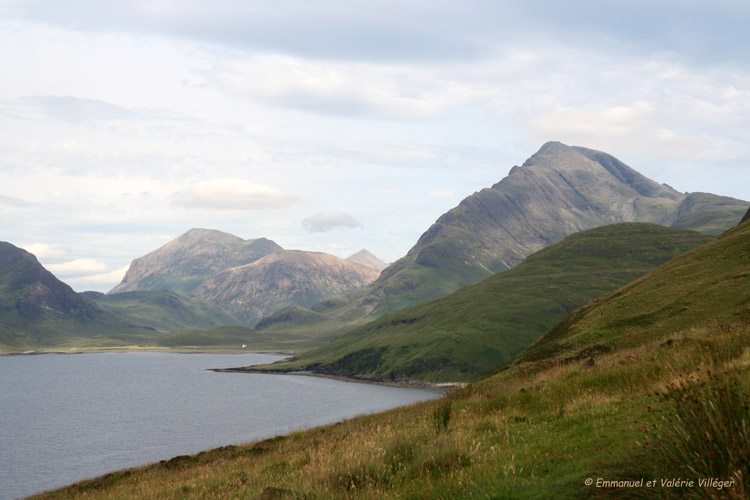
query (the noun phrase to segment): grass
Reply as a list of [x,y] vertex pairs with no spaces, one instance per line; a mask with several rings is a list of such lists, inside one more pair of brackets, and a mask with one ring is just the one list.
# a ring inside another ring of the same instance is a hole
[[180,294],[169,290],[140,290],[106,295],[97,293],[85,293],[85,295],[110,312],[130,322],[150,327],[163,332],[169,332],[191,328],[206,328],[225,325],[237,325],[241,323],[230,314],[219,307]]
[[272,365],[272,369],[302,369],[347,376],[366,376],[385,379],[466,380],[486,373],[521,352],[576,308],[603,294],[628,283],[668,260],[712,239],[707,235],[649,224],[629,223],[602,227],[572,235],[555,245],[536,253],[514,269],[499,273],[477,284],[463,288],[446,297],[390,314],[338,337],[331,343],[307,352],[294,361]]

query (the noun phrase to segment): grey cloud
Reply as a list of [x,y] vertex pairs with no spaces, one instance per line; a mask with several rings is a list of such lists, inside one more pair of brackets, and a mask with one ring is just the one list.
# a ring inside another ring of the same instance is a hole
[[750,20],[750,4],[743,0],[717,2],[677,1],[615,0],[606,2],[543,0],[524,2],[498,2],[494,0],[470,0],[455,2],[419,0],[408,3],[394,0],[354,4],[346,0],[311,2],[300,0],[277,1],[273,4],[235,0],[208,2],[199,0],[163,3],[156,7],[150,2],[101,2],[93,0],[74,0],[67,2],[32,0],[8,10],[8,14],[77,30],[143,32],[205,40],[246,48],[289,53],[305,57],[324,59],[387,61],[452,62],[482,57],[487,47],[514,43],[518,45],[539,40],[577,42],[584,45],[614,43],[622,50],[659,52],[670,51],[706,63],[728,59],[746,65],[748,61],[746,28]]
[[5,205],[9,206],[22,207],[29,206],[30,203],[18,198],[13,197],[0,194],[0,205]]
[[362,224],[355,219],[351,214],[345,213],[330,213],[320,212],[312,216],[305,218],[301,223],[304,228],[310,232],[326,232],[338,227],[351,228],[362,227]]

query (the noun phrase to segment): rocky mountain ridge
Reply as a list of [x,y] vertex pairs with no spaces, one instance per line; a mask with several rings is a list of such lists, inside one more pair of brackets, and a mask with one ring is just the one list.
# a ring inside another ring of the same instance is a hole
[[648,222],[716,234],[736,224],[747,209],[749,202],[705,193],[680,193],[671,187],[649,179],[609,154],[585,148],[568,146],[558,142],[548,142],[520,166],[514,166],[503,180],[471,195],[440,217],[419,239],[406,255],[384,270],[378,280],[367,289],[353,294],[345,301],[318,304],[313,309],[341,319],[359,318],[363,322],[397,310],[441,296],[519,264],[527,256],[576,232],[618,222]]

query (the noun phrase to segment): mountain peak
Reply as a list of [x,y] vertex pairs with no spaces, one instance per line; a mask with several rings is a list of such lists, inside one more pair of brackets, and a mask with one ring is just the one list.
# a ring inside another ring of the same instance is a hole
[[264,256],[282,249],[278,244],[265,238],[245,240],[234,235],[213,229],[193,228],[159,248],[133,261],[121,283],[109,293],[116,293],[135,290],[157,290],[167,288],[183,293],[188,293],[203,281],[226,269],[250,263]]
[[357,252],[349,256],[344,260],[358,264],[380,271],[381,271],[389,265],[367,250],[366,249],[362,249]]

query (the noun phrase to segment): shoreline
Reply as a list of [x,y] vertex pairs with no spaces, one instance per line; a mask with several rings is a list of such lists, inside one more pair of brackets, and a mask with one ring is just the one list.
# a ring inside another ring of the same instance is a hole
[[297,354],[296,352],[270,349],[268,350],[254,350],[238,348],[219,348],[189,347],[168,348],[158,347],[129,347],[106,347],[86,348],[63,350],[36,350],[22,351],[0,352],[0,357],[5,356],[24,356],[47,355],[60,355],[94,353],[129,352],[169,352],[181,354],[196,354],[200,353],[211,354],[263,354],[285,356],[293,356]]
[[468,384],[464,382],[439,382],[415,380],[414,379],[392,380],[381,379],[362,377],[356,377],[332,374],[320,373],[309,371],[290,371],[253,369],[252,367],[239,367],[235,368],[223,368],[209,369],[212,371],[226,373],[248,373],[274,375],[297,375],[331,379],[345,382],[360,383],[394,387],[409,388],[441,390],[445,392],[451,389],[464,387]]

